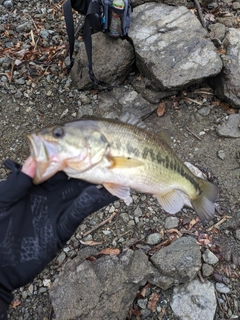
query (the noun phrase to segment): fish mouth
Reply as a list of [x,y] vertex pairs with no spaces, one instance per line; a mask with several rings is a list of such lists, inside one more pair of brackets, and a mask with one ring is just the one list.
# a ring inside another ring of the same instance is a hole
[[37,134],[30,134],[32,135],[27,135],[28,143],[30,151],[31,156],[37,160],[38,161],[49,161],[49,158],[47,149],[44,142]]
[[46,180],[49,176],[49,174],[47,173],[50,162],[49,156],[44,142],[41,138],[41,137],[36,134],[31,134],[27,136],[31,156],[37,161],[36,173],[34,178],[33,180],[34,184],[38,184],[41,183]]

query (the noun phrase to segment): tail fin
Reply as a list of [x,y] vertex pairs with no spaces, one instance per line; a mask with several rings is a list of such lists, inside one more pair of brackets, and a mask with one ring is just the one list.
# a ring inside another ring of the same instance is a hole
[[196,199],[192,200],[191,201],[192,206],[203,223],[205,223],[212,219],[214,215],[215,211],[215,203],[218,197],[218,187],[208,181],[202,180],[204,179],[199,178],[199,184],[201,187],[202,193]]

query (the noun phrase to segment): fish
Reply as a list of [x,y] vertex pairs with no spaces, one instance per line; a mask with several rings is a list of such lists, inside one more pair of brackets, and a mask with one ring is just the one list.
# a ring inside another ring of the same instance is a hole
[[210,182],[194,175],[176,154],[171,147],[171,140],[165,129],[159,133],[153,132],[136,116],[126,113],[120,119],[100,118],[93,116],[87,116],[75,121],[54,125],[40,130],[27,136],[32,157],[36,160],[37,165],[36,172],[33,182],[38,185],[49,178],[59,171],[63,171],[70,177],[84,180],[97,185],[102,185],[112,194],[123,200],[128,206],[132,201],[130,189],[142,193],[154,195],[163,209],[168,213],[175,214],[181,210],[184,205],[183,193],[187,197],[202,222],[207,222],[213,218],[215,211],[215,203],[218,197],[218,187]]

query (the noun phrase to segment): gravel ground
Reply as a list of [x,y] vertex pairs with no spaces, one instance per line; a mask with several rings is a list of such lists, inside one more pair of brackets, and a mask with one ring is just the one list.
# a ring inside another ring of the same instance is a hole
[[[72,86],[64,67],[67,40],[64,20],[61,8],[63,1],[48,1],[44,2],[20,0],[12,6],[10,1],[6,1],[0,7],[0,29],[1,33],[0,54],[1,71],[0,76],[0,179],[6,178],[7,173],[2,164],[5,159],[9,158],[21,163],[28,157],[29,151],[25,138],[25,134],[47,125],[62,121],[75,120],[91,108],[94,114],[99,114],[100,93],[93,91],[79,92]],[[205,230],[206,238],[210,238],[221,261],[216,267],[212,279],[225,284],[230,290],[229,294],[220,293],[217,289],[218,305],[215,319],[236,319],[240,311],[239,252],[240,243],[239,161],[240,144],[239,139],[228,139],[219,137],[215,130],[228,119],[230,113],[236,114],[236,110],[218,100],[206,84],[180,92],[178,96],[169,98],[164,101],[166,108],[165,115],[161,119],[155,111],[144,122],[158,132],[162,126],[170,127],[173,140],[173,148],[183,160],[189,161],[205,171],[211,180],[220,186],[220,197],[218,201],[218,213],[212,224],[218,223],[225,216],[233,217],[209,231]],[[50,286],[67,260],[74,258],[79,250],[91,241],[101,242],[96,247],[100,250],[108,247],[125,248],[132,239],[137,239],[132,247],[136,249],[146,244],[146,237],[153,232],[161,233],[167,240],[169,236],[166,227],[166,214],[159,211],[159,206],[153,197],[133,193],[134,203],[128,208],[122,201],[118,201],[87,218],[55,260],[30,284],[16,291],[14,302],[9,312],[10,319],[55,319],[48,292]],[[208,10],[209,19],[221,18],[221,22],[228,26],[233,18],[239,18],[238,1],[211,2],[212,11]],[[145,313],[144,319],[175,319],[169,304],[172,290],[163,291],[156,287],[148,287],[146,297],[150,296],[152,292],[161,293],[157,311],[151,314]],[[184,209],[176,215],[179,220],[179,230],[195,218],[193,210]],[[93,232],[87,233],[117,210],[117,214],[111,222]],[[190,229],[193,233],[203,227],[198,223]],[[131,314],[128,319],[139,319],[138,315]],[[140,308],[137,298],[134,304],[135,309]],[[127,90],[132,86],[127,82],[124,85]]]

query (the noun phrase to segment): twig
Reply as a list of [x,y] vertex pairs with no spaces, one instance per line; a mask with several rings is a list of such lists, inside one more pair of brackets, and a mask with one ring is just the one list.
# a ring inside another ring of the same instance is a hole
[[112,221],[112,220],[118,212],[118,210],[115,210],[108,218],[100,223],[100,224],[88,231],[83,234],[82,237],[83,238],[90,234],[94,231],[101,227],[107,223],[111,223]]
[[194,93],[200,94],[213,95],[214,95],[214,93],[205,91],[197,90],[195,90]]
[[214,292],[215,290],[215,296],[216,296],[219,307],[222,312],[223,315],[225,315],[225,312],[219,300],[218,293],[215,289]]
[[201,271],[198,271],[198,275],[201,282],[204,283],[205,281],[201,273]]
[[202,106],[203,104],[203,102],[200,102],[196,100],[186,97],[184,99],[185,101],[189,101],[197,104]]
[[187,126],[186,129],[186,130],[196,138],[200,141],[201,141],[203,140],[191,131],[190,130]]
[[218,226],[224,222],[228,219],[231,219],[233,217],[229,216],[224,216],[221,220],[209,228],[208,227],[207,231],[211,231],[213,228]]
[[200,19],[201,23],[204,28],[206,28],[206,23],[202,13],[202,11],[199,3],[198,0],[194,0],[195,5]]

